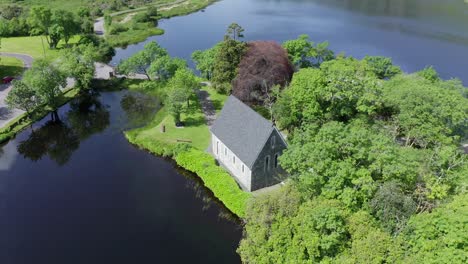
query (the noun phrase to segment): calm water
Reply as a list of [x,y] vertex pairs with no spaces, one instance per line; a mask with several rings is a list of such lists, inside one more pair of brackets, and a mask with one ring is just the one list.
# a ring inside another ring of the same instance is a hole
[[59,110],[62,123],[51,123],[48,117],[34,125],[34,132],[26,131],[0,149],[0,260],[1,264],[32,263],[177,263],[221,263],[240,263],[235,251],[242,231],[230,214],[215,201],[192,175],[177,170],[171,162],[140,151],[126,141],[121,131],[133,123],[127,120],[134,116],[144,116],[156,110],[143,105],[141,114],[125,111],[128,100],[134,105],[135,101],[128,98],[139,97],[125,92],[113,92],[75,100]]
[[[158,100],[124,92],[112,92],[76,100],[60,109],[61,123],[50,123],[48,117],[34,125],[34,132],[27,130],[5,146],[0,147],[0,264],[32,263],[239,263],[239,258],[235,252],[242,230],[225,209],[217,203],[193,176],[175,168],[171,162],[153,156],[130,145],[123,136],[122,129],[140,125],[157,110]],[[194,50],[208,48],[222,39],[226,26],[235,21],[244,27],[247,40],[264,39],[282,41],[295,38],[300,34],[309,34],[314,41],[329,41],[333,50],[361,58],[367,54],[389,56],[406,71],[411,72],[433,64],[444,78],[458,77],[468,84],[468,5],[462,0],[270,0],[224,0],[209,7],[203,12],[159,22],[166,31],[166,35],[149,38],[157,41],[173,55],[188,59]],[[114,63],[142,49],[143,43],[118,50]],[[131,106],[142,103],[137,112]]]
[[[461,0],[223,0],[209,7],[204,11],[184,17],[179,17],[160,22],[160,26],[167,31],[165,35],[152,37],[147,41],[156,40],[174,56],[189,59],[192,52],[197,49],[206,49],[222,39],[228,25],[235,21],[245,28],[245,36],[247,40],[275,40],[281,42],[288,39],[293,39],[302,34],[307,34],[315,41],[329,41],[332,49],[337,53],[341,52],[360,58],[366,55],[381,55],[390,57],[407,72],[417,71],[428,65],[434,65],[444,78],[457,77],[468,85],[468,4]],[[142,48],[144,42],[119,51],[113,62],[116,63]]]

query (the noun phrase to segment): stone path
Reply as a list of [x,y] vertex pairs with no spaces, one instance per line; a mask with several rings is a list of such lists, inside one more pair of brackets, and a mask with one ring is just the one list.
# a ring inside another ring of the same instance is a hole
[[201,90],[197,90],[197,95],[201,104],[203,112],[204,112],[206,122],[209,127],[211,127],[216,118],[216,111],[214,106],[211,100],[210,99],[209,94],[207,91]]

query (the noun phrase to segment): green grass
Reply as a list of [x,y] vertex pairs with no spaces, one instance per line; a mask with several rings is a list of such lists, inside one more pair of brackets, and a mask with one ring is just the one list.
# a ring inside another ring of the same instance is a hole
[[1,56],[0,57],[0,79],[6,76],[11,76],[15,77],[21,75],[24,69],[24,65],[22,61],[16,58]]
[[[233,178],[222,168],[217,165],[214,158],[205,151],[209,145],[211,137],[209,130],[206,124],[200,103],[196,101],[191,104],[189,113],[182,115],[182,120],[185,124],[185,128],[179,128],[175,127],[173,118],[169,115],[164,107],[155,115],[153,119],[147,126],[125,132],[126,138],[133,144],[154,154],[167,157],[172,157],[178,165],[198,175],[203,181],[206,187],[210,189],[217,198],[232,212],[240,217],[245,217],[245,212],[246,204],[252,195],[241,190]],[[203,87],[210,93],[210,97],[220,102],[217,104],[221,107],[227,97],[226,95],[217,94],[215,90],[209,87]],[[165,133],[161,132],[161,127],[164,125],[166,129]],[[132,89],[137,90],[136,85]]]
[[92,1],[90,0],[50,0],[46,1],[42,0],[24,0],[20,1],[16,0],[0,0],[0,6],[11,4],[15,4],[23,6],[46,5],[51,8],[56,9],[75,10],[80,7],[89,5]]
[[106,39],[111,46],[115,47],[119,47],[126,46],[144,41],[149,37],[155,35],[160,35],[164,34],[164,30],[153,26],[145,26],[147,27],[142,27],[135,29],[131,29],[127,31],[119,33],[115,35],[106,35]]
[[[56,59],[59,55],[59,51],[64,45],[63,41],[59,42],[58,48],[53,50],[48,48],[48,45],[45,37],[37,36],[32,36],[28,37],[18,37],[2,38],[1,43],[1,47],[0,51],[7,52],[25,54],[29,55],[36,59],[39,58],[43,58],[45,53],[46,58]],[[71,44],[75,43],[79,40],[78,36],[71,39],[68,44]]]
[[[190,108],[190,113],[186,114],[182,114],[181,119],[185,126],[180,128],[176,127],[173,117],[167,114],[164,108],[160,110],[151,123],[139,131],[138,136],[144,139],[154,139],[167,144],[177,144],[184,143],[190,145],[190,146],[203,151],[208,148],[210,140],[210,133],[205,121],[204,115],[201,109],[201,107],[198,101],[194,102],[192,100],[192,104]],[[165,133],[161,132],[161,126],[165,126]]]

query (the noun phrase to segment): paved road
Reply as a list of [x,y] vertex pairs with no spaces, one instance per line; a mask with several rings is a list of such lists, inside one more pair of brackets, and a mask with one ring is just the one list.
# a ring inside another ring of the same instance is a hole
[[4,52],[0,52],[0,56],[11,57],[16,58],[22,61],[23,61],[24,67],[25,68],[30,68],[34,59],[30,56],[25,54],[9,53]]
[[[0,84],[0,129],[9,122],[18,116],[24,113],[24,111],[17,109],[9,109],[6,104],[5,100],[8,94],[13,87],[9,84]],[[0,52],[0,56],[13,57],[22,60],[24,65],[24,68],[27,69],[31,67],[34,60],[31,56],[23,54],[10,53]],[[75,83],[75,80],[71,78],[67,78],[67,84],[66,88],[74,87]]]
[[[9,109],[6,104],[5,100],[9,92],[12,88],[12,86],[8,84],[0,84],[0,128],[13,119],[20,115],[24,113],[24,111],[17,109]],[[24,68],[30,68],[34,59],[30,55],[11,53],[0,52],[0,56],[9,57],[13,57],[19,59],[23,62]]]

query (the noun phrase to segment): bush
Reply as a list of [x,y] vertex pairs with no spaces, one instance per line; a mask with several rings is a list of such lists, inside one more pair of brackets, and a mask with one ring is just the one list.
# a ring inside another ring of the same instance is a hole
[[121,24],[117,24],[119,23],[115,24],[111,27],[110,28],[109,33],[112,35],[118,34],[119,33],[128,31],[128,27],[124,26],[126,25]]
[[175,156],[175,160],[179,166],[197,174],[203,181],[206,187],[212,191],[216,197],[218,197],[229,210],[240,217],[245,217],[245,212],[247,201],[252,196],[248,193],[241,190],[233,178],[222,168],[216,165],[215,159],[205,152],[191,148],[189,151],[182,151]]
[[149,151],[150,153],[165,157],[173,157],[179,166],[198,175],[203,181],[206,187],[210,189],[217,198],[233,213],[240,217],[244,217],[247,201],[252,195],[241,190],[233,178],[222,168],[216,165],[215,159],[205,152],[195,149],[186,144],[170,144],[159,141],[152,138],[146,138],[138,137],[138,130],[134,130],[124,133],[129,142]]

